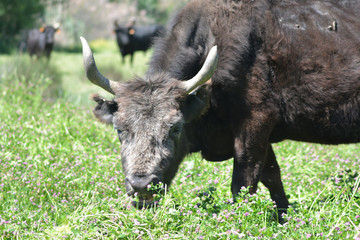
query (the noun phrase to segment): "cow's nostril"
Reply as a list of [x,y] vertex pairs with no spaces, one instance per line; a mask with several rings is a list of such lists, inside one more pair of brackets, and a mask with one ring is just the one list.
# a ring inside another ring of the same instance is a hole
[[140,194],[144,194],[148,193],[148,186],[152,184],[155,185],[159,183],[160,181],[158,177],[154,175],[135,175],[125,178],[133,189],[135,193],[136,192]]

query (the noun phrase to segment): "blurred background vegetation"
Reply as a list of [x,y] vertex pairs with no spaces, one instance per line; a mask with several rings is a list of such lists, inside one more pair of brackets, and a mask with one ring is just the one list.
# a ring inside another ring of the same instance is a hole
[[19,42],[23,39],[27,29],[35,28],[39,28],[43,25],[56,23],[60,23],[61,27],[61,33],[56,36],[56,47],[70,50],[79,44],[78,40],[80,35],[84,35],[87,39],[92,40],[100,38],[107,39],[113,39],[112,32],[115,19],[120,23],[126,24],[131,18],[136,17],[138,25],[142,25],[156,23],[161,24],[165,24],[171,14],[185,4],[189,0],[85,0],[0,0],[0,53],[11,53],[17,50]]

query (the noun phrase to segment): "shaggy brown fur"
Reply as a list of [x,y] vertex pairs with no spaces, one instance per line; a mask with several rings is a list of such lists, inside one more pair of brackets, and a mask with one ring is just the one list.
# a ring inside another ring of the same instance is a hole
[[[280,170],[270,143],[287,139],[332,144],[360,142],[360,24],[357,18],[360,11],[360,1],[312,1],[308,0],[270,1],[263,0],[245,1],[216,0],[212,1],[193,0],[184,7],[169,24],[167,34],[156,43],[153,57],[144,80],[137,80],[119,86],[115,98],[116,110],[110,111],[111,121],[118,130],[122,145],[122,159],[129,195],[140,190],[145,201],[150,194],[140,188],[150,181],[161,181],[169,185],[183,157],[190,152],[200,151],[205,159],[212,161],[220,161],[234,158],[234,167],[231,187],[233,195],[237,195],[242,186],[250,187],[250,192],[255,193],[259,181],[269,188],[271,196],[278,206],[280,215],[286,212],[288,204],[280,177]],[[210,49],[214,45],[218,46],[218,66],[212,78],[212,87],[200,89],[197,95],[186,96],[178,81],[189,79],[199,71]]]

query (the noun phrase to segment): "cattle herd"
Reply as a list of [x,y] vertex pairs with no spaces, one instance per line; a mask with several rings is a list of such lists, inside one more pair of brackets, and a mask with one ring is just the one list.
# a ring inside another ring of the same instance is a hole
[[243,186],[252,194],[256,192],[259,180],[269,189],[272,200],[276,202],[279,222],[287,211],[289,203],[284,190],[279,167],[271,144],[287,139],[325,144],[360,143],[360,23],[358,19],[360,10],[360,1],[344,0],[335,1],[293,0],[253,0],[249,1],[227,0],[191,0],[169,21],[166,29],[160,26],[137,27],[132,23],[126,26],[115,24],[116,38],[123,58],[130,54],[132,63],[134,51],[145,51],[153,44],[154,51],[144,78],[137,77],[127,82],[117,82],[108,79],[98,71],[92,52],[85,38],[81,37],[85,72],[90,81],[114,95],[113,100],[107,100],[97,95],[92,98],[98,103],[93,112],[99,120],[114,127],[121,143],[121,155],[126,190],[129,196],[138,196],[137,206],[145,207],[154,205],[153,193],[148,189],[148,185],[161,183],[168,188],[178,169],[179,165],[187,154],[200,151],[203,158],[209,161],[221,161],[233,159],[233,168],[231,190],[235,199]]
[[[165,30],[163,26],[161,25],[135,26],[136,19],[132,19],[127,25],[120,25],[116,20],[114,23],[114,31],[119,49],[122,57],[122,63],[125,64],[125,55],[130,55],[130,64],[133,65],[133,56],[136,51],[142,51],[146,52],[152,45],[155,39],[160,36]],[[60,31],[60,25],[56,22],[55,24],[43,26],[39,29],[34,28],[29,30],[24,33],[24,37],[19,45],[19,50],[21,53],[27,49],[28,52],[31,58],[34,56],[40,58],[44,56],[49,60],[54,46],[54,34]]]

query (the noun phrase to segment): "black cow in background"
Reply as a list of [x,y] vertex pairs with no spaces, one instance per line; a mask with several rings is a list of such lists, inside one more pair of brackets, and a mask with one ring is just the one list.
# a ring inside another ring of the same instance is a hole
[[38,58],[45,55],[49,61],[53,47],[54,43],[54,34],[59,31],[59,24],[54,24],[53,26],[49,25],[45,27],[43,27],[39,29],[32,29],[28,31],[26,43],[26,47],[29,53],[30,57],[34,56],[35,54]]
[[114,23],[114,31],[116,35],[117,42],[122,56],[122,63],[125,63],[125,56],[129,54],[131,58],[130,60],[131,66],[133,63],[133,55],[135,51],[142,51],[146,52],[152,45],[154,38],[160,36],[164,31],[164,27],[160,25],[135,26],[135,20],[131,20],[129,24],[125,25],[120,25],[116,20]]

